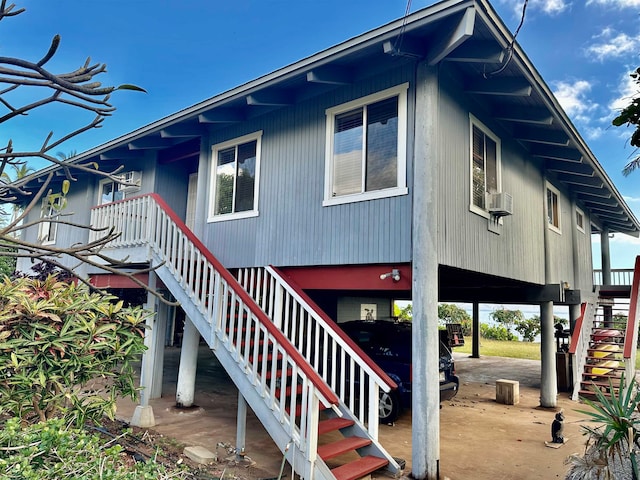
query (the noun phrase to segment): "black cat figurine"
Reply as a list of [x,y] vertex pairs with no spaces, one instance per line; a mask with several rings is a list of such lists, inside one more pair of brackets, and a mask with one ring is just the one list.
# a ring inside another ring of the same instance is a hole
[[560,412],[556,413],[555,418],[553,421],[551,426],[552,442],[553,443],[563,444],[565,440],[563,435],[564,427],[564,415],[562,409]]

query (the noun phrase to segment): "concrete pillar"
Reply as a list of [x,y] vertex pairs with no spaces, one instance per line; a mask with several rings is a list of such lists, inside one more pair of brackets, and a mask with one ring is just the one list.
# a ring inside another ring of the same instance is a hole
[[412,342],[413,370],[412,397],[412,476],[416,479],[435,480],[439,478],[439,457],[440,453],[438,357],[439,343],[437,302],[438,298],[437,215],[437,201],[436,188],[438,177],[438,162],[439,154],[437,121],[438,117],[438,69],[422,63],[417,66],[416,93],[416,112],[413,192],[412,243],[412,276],[413,323]]
[[480,328],[479,307],[479,303],[474,301],[472,314],[473,316],[473,322],[472,326],[473,330],[472,335],[472,358],[480,358]]
[[237,423],[236,446],[236,456],[237,460],[243,459],[245,451],[246,439],[246,426],[247,406],[247,402],[240,392],[238,392],[238,400]]
[[193,405],[195,392],[195,384],[197,364],[198,351],[200,335],[196,327],[189,318],[185,318],[177,383],[176,396],[176,404],[180,407],[189,407]]
[[569,321],[570,333],[573,334],[575,326],[576,323],[581,314],[581,305],[569,305]]
[[[140,394],[140,403],[134,411],[131,421],[131,425],[146,428],[155,426],[155,420],[152,408],[149,404],[152,395],[155,365],[158,355],[163,355],[163,348],[158,349],[158,343],[156,331],[158,313],[157,302],[157,298],[149,292],[147,295],[147,301],[143,308],[154,312],[154,315],[147,318],[146,323],[147,329],[145,330],[144,343],[147,348],[143,355],[141,364],[140,385],[141,389]],[[149,272],[148,286],[150,290],[155,290],[156,286],[156,277],[155,273]]]
[[[153,335],[154,349],[156,353],[153,364],[151,384],[149,399],[161,398],[162,394],[164,359],[164,349],[166,341],[166,333],[168,320],[171,310],[169,306],[157,300],[157,305],[156,309],[157,313],[155,318]],[[167,292],[162,293],[167,297]]]
[[540,404],[543,407],[556,407],[557,403],[557,388],[556,365],[554,338],[554,326],[553,303],[552,301],[540,303],[541,339],[541,381]]
[[602,278],[602,285],[611,285],[611,267],[610,252],[609,231],[607,228],[603,228],[601,235],[601,256]]

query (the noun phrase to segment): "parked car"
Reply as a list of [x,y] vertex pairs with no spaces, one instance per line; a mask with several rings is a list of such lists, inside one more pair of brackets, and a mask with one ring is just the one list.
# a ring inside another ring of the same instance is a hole
[[[397,384],[398,388],[387,393],[380,391],[379,418],[380,423],[390,423],[395,421],[403,409],[411,404],[411,386],[412,374],[411,351],[411,322],[375,321],[356,320],[338,324],[343,331],[361,347]],[[452,398],[457,394],[459,386],[459,380],[455,373],[455,367],[451,351],[447,344],[447,331],[441,331],[439,358],[440,401],[445,401]]]

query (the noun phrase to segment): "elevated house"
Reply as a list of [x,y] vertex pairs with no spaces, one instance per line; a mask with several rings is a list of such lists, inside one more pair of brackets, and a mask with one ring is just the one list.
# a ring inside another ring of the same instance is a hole
[[[339,322],[361,318],[364,311],[376,318],[391,317],[393,299],[413,300],[413,476],[436,479],[439,465],[438,301],[474,303],[476,327],[478,303],[539,304],[542,329],[541,406],[555,407],[557,391],[553,306],[565,305],[579,332],[593,321],[598,294],[594,288],[591,257],[592,233],[601,234],[605,253],[610,232],[639,236],[640,224],[550,90],[487,0],[445,0],[154,122],[72,158],[69,164],[95,162],[106,172],[122,165],[123,183],[80,173],[68,194],[67,219],[97,227],[115,227],[121,234],[103,253],[130,260],[129,270],[159,267],[138,277],[178,301],[186,314],[177,401],[187,406],[193,401],[195,352],[202,336],[238,386],[240,420],[250,406],[284,452],[302,477],[353,479],[380,467],[396,473],[400,468],[377,441],[378,394],[396,385],[340,332]],[[151,423],[148,399],[160,395],[162,357],[159,353],[171,309],[150,297],[148,305],[157,310],[142,371],[143,395],[137,422]],[[25,232],[25,238],[62,247],[93,238],[94,233],[75,230],[53,219]],[[80,266],[79,271],[99,287],[126,289],[136,285],[98,268]],[[345,465],[332,465],[331,455],[349,448],[357,450],[362,459]],[[35,192],[47,174],[61,172],[53,166],[23,179],[24,188]],[[318,447],[318,437],[337,428],[346,436],[338,445]],[[47,202],[29,220],[50,214]],[[584,339],[574,359],[584,356],[588,346]],[[241,449],[245,433],[239,421],[238,444]]]

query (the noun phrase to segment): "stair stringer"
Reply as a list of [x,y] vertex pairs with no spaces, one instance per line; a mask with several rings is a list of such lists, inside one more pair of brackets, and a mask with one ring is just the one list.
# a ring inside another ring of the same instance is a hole
[[595,307],[592,302],[588,302],[584,311],[580,334],[573,357],[573,390],[571,399],[575,401],[579,401],[579,393],[581,386],[581,376],[584,371],[587,360],[587,354],[589,346],[590,333],[592,330],[595,318]]
[[155,272],[168,289],[205,340],[246,401],[289,463],[302,478],[317,480],[336,480],[329,468],[321,458],[317,457],[311,464],[308,460],[306,453],[295,447],[293,440],[279,419],[277,413],[266,403],[265,398],[236,359],[233,352],[225,345],[224,340],[217,336],[214,329],[191,296],[182,286],[171,271],[154,252],[152,256],[154,265],[160,265]]

